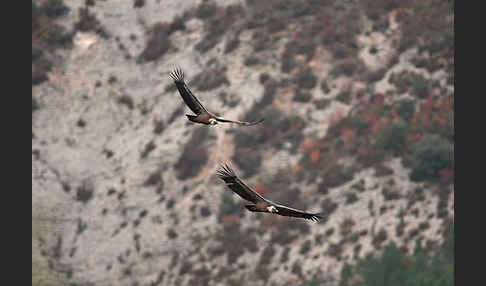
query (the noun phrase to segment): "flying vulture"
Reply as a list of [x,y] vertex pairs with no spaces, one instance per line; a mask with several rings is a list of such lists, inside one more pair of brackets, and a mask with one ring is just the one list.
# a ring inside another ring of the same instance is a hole
[[245,184],[245,183],[238,178],[233,170],[225,163],[217,172],[218,177],[222,179],[230,189],[244,199],[254,203],[245,206],[249,211],[256,212],[266,212],[285,216],[308,219],[315,221],[323,218],[321,213],[308,213],[278,204],[264,198]]
[[184,81],[184,74],[181,69],[177,68],[170,73],[170,77],[173,79],[176,86],[185,103],[196,115],[185,114],[189,120],[193,122],[200,123],[208,125],[215,125],[219,122],[227,122],[234,123],[245,126],[250,126],[255,125],[264,121],[263,119],[253,122],[247,122],[228,120],[217,116],[207,111],[204,107],[199,101],[193,94],[188,87]]

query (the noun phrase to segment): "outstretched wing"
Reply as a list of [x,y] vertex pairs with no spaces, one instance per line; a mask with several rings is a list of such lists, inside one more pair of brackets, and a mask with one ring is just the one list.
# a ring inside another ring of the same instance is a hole
[[179,68],[177,68],[170,73],[170,77],[173,79],[176,86],[181,96],[186,104],[196,115],[200,115],[202,112],[207,113],[206,109],[203,106],[198,100],[192,93],[184,81],[184,72]]
[[323,218],[322,214],[318,213],[312,214],[314,213],[309,213],[288,207],[282,205],[274,204],[278,211],[277,214],[284,216],[294,217],[299,218],[309,219],[313,221],[318,221],[318,220]]
[[264,119],[261,119],[257,121],[253,122],[247,122],[237,121],[229,120],[219,117],[215,117],[216,120],[220,122],[227,122],[239,124],[239,125],[250,126],[258,124],[264,121]]
[[255,205],[257,202],[268,201],[255,192],[242,181],[238,178],[232,169],[225,163],[217,172],[218,177],[222,179],[230,189],[244,199],[254,203]]

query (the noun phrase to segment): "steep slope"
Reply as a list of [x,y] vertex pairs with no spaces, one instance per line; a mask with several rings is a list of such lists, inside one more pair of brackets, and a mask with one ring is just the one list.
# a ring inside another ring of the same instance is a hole
[[[417,240],[430,249],[438,245],[454,216],[453,163],[448,151],[453,147],[453,70],[454,62],[453,13],[449,4],[437,1],[245,1],[64,1],[67,9],[54,18],[44,10],[33,10],[33,20],[39,17],[39,30],[33,29],[32,207],[41,210],[59,210],[48,215],[57,227],[55,232],[33,236],[33,252],[41,252],[60,282],[102,285],[302,285],[317,276],[324,285],[337,285],[343,265],[380,250],[390,240],[410,254]],[[220,162],[232,161],[245,181],[272,200],[311,211],[324,211],[327,217],[316,225],[308,222],[245,212],[239,198],[227,192],[214,175]],[[209,128],[188,123],[184,115],[188,112],[167,74],[176,66],[182,67],[194,92],[207,108],[224,117],[251,120],[264,115],[265,124],[248,128],[226,125]],[[62,45],[54,47],[44,31],[55,24],[62,28],[52,29],[52,35],[63,32]],[[62,1],[35,1],[39,7]],[[42,216],[33,214],[33,227]]]

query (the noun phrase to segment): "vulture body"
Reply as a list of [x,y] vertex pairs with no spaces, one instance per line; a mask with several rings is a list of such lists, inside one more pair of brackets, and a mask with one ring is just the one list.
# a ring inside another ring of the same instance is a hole
[[255,212],[264,212],[276,214],[284,216],[308,219],[313,221],[317,221],[323,218],[321,213],[309,213],[275,203],[263,197],[253,190],[237,177],[235,173],[226,163],[217,172],[218,177],[223,180],[230,189],[244,199],[254,204],[244,206],[250,211]]
[[186,115],[190,121],[207,125],[215,125],[219,122],[235,123],[241,125],[246,126],[250,126],[258,124],[264,121],[263,119],[253,122],[247,122],[232,120],[228,120],[217,116],[207,111],[204,107],[194,95],[188,87],[184,80],[184,72],[180,69],[175,69],[170,73],[170,77],[173,79],[176,86],[181,96],[185,103],[195,114],[195,115],[186,114]]

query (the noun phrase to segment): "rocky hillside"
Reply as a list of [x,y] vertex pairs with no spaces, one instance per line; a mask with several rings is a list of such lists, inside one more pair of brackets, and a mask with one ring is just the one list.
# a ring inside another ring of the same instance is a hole
[[[359,275],[350,280],[342,278],[344,271],[369,255],[378,256],[392,241],[403,254],[411,255],[419,244],[429,255],[440,248],[454,220],[453,112],[454,108],[454,1],[426,0],[302,1],[280,0],[259,1],[61,0],[37,0],[32,2],[32,285],[359,285]],[[231,162],[237,173],[260,193],[274,201],[314,212],[323,212],[325,217],[319,223],[245,211],[242,199],[228,191],[214,174],[221,162]],[[246,128],[224,123],[212,128],[189,123],[184,115],[189,112],[168,76],[174,67],[182,67],[190,87],[207,109],[226,118],[243,120],[267,119],[263,124]]]

